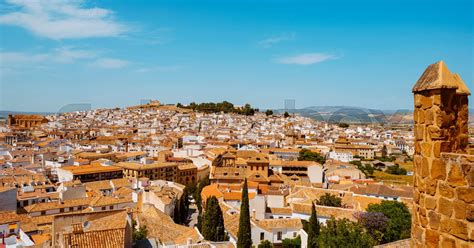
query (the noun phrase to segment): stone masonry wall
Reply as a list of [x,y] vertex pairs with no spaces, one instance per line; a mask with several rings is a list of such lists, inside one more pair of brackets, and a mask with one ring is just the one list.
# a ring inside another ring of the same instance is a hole
[[455,89],[437,89],[415,92],[414,128],[415,136],[415,146],[414,165],[415,169],[414,184],[414,200],[412,222],[412,246],[417,247],[473,247],[474,237],[474,156],[465,154],[468,143],[468,96],[457,94]]

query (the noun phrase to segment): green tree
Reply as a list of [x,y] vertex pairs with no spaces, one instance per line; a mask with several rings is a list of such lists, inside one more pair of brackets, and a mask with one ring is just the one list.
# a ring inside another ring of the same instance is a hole
[[143,240],[147,238],[148,232],[146,225],[142,226],[138,228],[136,228],[137,224],[135,220],[133,220],[132,223],[133,230],[132,237],[133,240]]
[[240,213],[239,226],[238,235],[237,248],[249,248],[252,246],[251,231],[250,217],[249,208],[249,201],[248,194],[247,179],[245,179],[242,191],[242,200],[240,209]]
[[320,232],[320,224],[317,217],[316,209],[314,204],[312,204],[312,209],[310,218],[307,226],[308,240],[308,246],[312,248],[317,248],[318,246],[318,239]]
[[289,113],[285,111],[284,113],[284,117],[287,118],[291,115]]
[[316,201],[318,205],[334,207],[341,207],[342,205],[342,199],[339,197],[329,193],[325,193],[325,194],[321,196],[319,200],[316,200]]
[[199,181],[197,187],[196,191],[194,193],[194,197],[198,211],[197,225],[198,229],[202,231],[202,222],[203,218],[202,207],[202,200],[201,195],[202,189],[206,186],[210,184],[209,178],[205,177],[205,178]]
[[272,248],[273,246],[271,242],[267,240],[263,240],[263,242],[262,240],[258,246],[258,248]]
[[175,207],[175,214],[174,219],[176,223],[182,224],[186,223],[188,219],[189,209],[189,198],[188,189],[186,186],[183,191],[183,195],[182,196],[178,202],[177,207]]
[[339,247],[352,248],[359,248],[372,247],[375,243],[371,236],[365,232],[364,228],[360,224],[351,221],[345,218],[337,220],[332,216],[331,219],[327,220],[325,225],[322,226],[321,229],[318,241],[319,241],[319,247],[324,248],[335,248]]
[[369,204],[366,212],[376,212],[383,213],[388,219],[384,233],[382,243],[387,243],[399,240],[408,238],[410,237],[411,221],[411,215],[407,207],[404,203],[395,201],[388,201],[384,200],[379,204]]
[[325,163],[326,159],[318,153],[316,152],[312,152],[311,150],[305,149],[301,149],[299,153],[298,161],[313,161],[323,164]]
[[204,214],[202,229],[202,234],[206,240],[215,241],[226,241],[226,236],[223,217],[222,211],[219,205],[219,203],[216,197],[212,195],[208,200],[206,204],[206,208]]
[[355,161],[350,161],[349,163],[357,166],[358,169],[367,177],[373,177],[373,173],[377,169],[370,164],[366,164],[362,165],[361,161],[353,160]]
[[301,246],[301,240],[300,236],[297,236],[297,237],[293,239],[287,238],[282,241],[282,247],[285,248],[300,248]]
[[273,111],[271,109],[267,109],[269,110],[266,110],[265,115],[266,113],[266,117],[267,116],[273,115]]
[[349,126],[349,124],[345,123],[340,123],[337,125],[341,128],[348,128]]
[[387,173],[395,175],[405,175],[407,174],[407,170],[401,167],[397,164],[393,166],[389,166],[386,170]]

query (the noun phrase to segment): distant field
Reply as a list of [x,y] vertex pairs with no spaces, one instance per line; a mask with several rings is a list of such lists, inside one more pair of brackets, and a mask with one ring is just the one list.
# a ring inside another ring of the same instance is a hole
[[408,171],[414,171],[414,166],[412,161],[404,163],[398,163],[400,166],[401,167],[407,170]]
[[378,181],[382,181],[386,183],[401,184],[406,185],[407,183],[410,185],[414,184],[413,183],[413,176],[401,175],[394,175],[379,171],[375,171],[373,175],[375,176],[375,180]]

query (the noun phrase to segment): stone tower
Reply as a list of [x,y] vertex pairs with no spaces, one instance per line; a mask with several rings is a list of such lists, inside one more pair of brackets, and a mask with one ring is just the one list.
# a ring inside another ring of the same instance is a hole
[[414,166],[415,170],[414,183],[414,199],[412,221],[412,247],[473,247],[474,233],[474,156],[467,154],[468,142],[468,97],[471,93],[458,74],[452,74],[442,60],[429,66],[422,75],[413,88],[414,98],[414,121],[415,145]]

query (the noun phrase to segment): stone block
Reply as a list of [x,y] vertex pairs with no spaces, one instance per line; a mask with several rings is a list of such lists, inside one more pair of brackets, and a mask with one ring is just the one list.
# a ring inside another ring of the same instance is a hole
[[[466,220],[470,222],[474,222],[474,204],[469,204],[468,206],[467,204],[466,213]],[[474,232],[474,229],[473,230]]]
[[452,151],[451,147],[451,143],[446,141],[434,141],[433,144],[433,156],[436,158],[440,158],[442,152],[450,152]]
[[426,216],[420,215],[419,216],[419,222],[422,227],[425,228],[428,226],[428,218]]
[[437,198],[430,196],[426,196],[424,200],[424,204],[425,208],[429,210],[433,210],[436,209],[437,202]]
[[423,140],[425,137],[424,133],[425,131],[425,126],[423,124],[419,124],[415,126],[415,138],[418,140]]
[[469,171],[467,171],[467,173],[464,174],[467,175],[466,178],[468,182],[470,187],[474,187],[474,166],[472,164],[468,164],[469,168],[470,167]]
[[452,201],[449,200],[443,197],[441,197],[438,201],[438,212],[446,216],[450,217],[453,211],[453,205]]
[[415,94],[414,97],[414,103],[415,109],[420,107],[422,106],[422,102],[421,101],[422,95],[418,94]]
[[421,107],[424,109],[427,109],[432,107],[433,105],[433,98],[429,96],[425,96],[421,95],[421,99],[420,97],[419,102],[421,103]]
[[431,157],[432,153],[432,143],[430,142],[421,142],[421,154],[424,158]]
[[424,177],[428,177],[430,174],[430,162],[428,158],[424,158],[422,159],[421,168],[421,176]]
[[441,220],[440,224],[441,222],[440,228],[441,226],[441,230],[443,233],[447,233],[450,232],[451,228],[450,218],[445,216],[441,216]]
[[470,204],[474,203],[474,188],[470,187],[458,187],[460,188],[456,188],[457,198],[469,204]]
[[451,234],[454,236],[455,236],[464,240],[468,240],[468,231],[466,223],[463,222],[459,220],[454,220],[453,218],[450,222],[451,230],[448,232]]
[[413,111],[414,119],[415,123],[420,124],[424,124],[425,118],[424,114],[424,110],[420,108],[415,108],[414,113]]
[[454,213],[454,217],[457,219],[464,219],[466,218],[467,208],[467,204],[463,201],[459,200],[455,200],[452,205],[453,207]]
[[439,247],[440,234],[436,231],[431,230],[427,229],[425,232],[425,240],[427,247],[431,247],[435,248]]
[[446,248],[454,248],[456,247],[455,240],[451,238],[444,235],[443,234],[441,241],[441,246],[439,247]]
[[450,167],[447,179],[448,183],[452,186],[462,186],[467,185],[466,180],[462,171],[461,166],[457,163],[450,163]]
[[424,111],[425,122],[424,120],[425,125],[432,125],[434,122],[434,111],[436,110],[432,109],[428,109]]
[[435,179],[439,179],[444,180],[446,177],[446,167],[444,163],[441,159],[433,159],[431,165],[431,177]]
[[414,237],[416,242],[421,242],[422,244],[424,240],[423,239],[424,229],[423,229],[418,226],[414,226],[413,228],[412,226]]
[[447,182],[440,181],[438,184],[438,191],[441,196],[448,198],[453,198],[455,194],[455,190],[446,183]]
[[444,129],[441,129],[436,126],[430,126],[427,128],[427,132],[431,140],[440,140],[445,139],[447,138],[447,134]]
[[426,178],[424,180],[425,192],[430,195],[434,196],[436,192],[437,185],[437,181],[436,179]]
[[440,214],[434,211],[429,211],[428,214],[429,223],[429,227],[434,230],[438,230],[439,228],[440,221],[441,219]]

